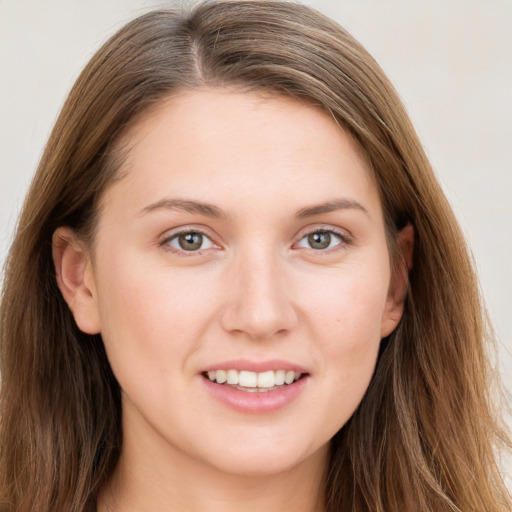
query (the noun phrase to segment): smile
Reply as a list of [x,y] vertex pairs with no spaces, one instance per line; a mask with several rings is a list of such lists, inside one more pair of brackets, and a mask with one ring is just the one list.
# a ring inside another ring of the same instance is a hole
[[200,380],[212,398],[231,409],[240,413],[249,414],[266,414],[276,412],[291,405],[310,387],[312,379],[310,370],[294,362],[281,359],[271,359],[259,360],[239,358],[221,362],[213,363],[208,367],[203,368],[199,374]]
[[263,392],[274,391],[293,383],[301,378],[302,373],[296,372],[292,370],[270,370],[262,372],[257,372],[233,369],[223,370],[219,369],[206,372],[204,374],[209,380],[218,384],[226,384],[234,387],[242,391],[251,392]]

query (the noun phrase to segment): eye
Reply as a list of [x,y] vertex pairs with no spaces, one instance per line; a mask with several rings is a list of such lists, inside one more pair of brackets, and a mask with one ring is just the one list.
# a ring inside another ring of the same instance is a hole
[[164,244],[178,251],[193,252],[208,249],[214,245],[210,238],[209,238],[202,232],[190,230],[192,231],[185,231],[178,233],[164,241]]
[[346,241],[342,235],[330,230],[319,229],[307,234],[297,243],[297,247],[302,247],[315,250],[327,250],[342,244]]

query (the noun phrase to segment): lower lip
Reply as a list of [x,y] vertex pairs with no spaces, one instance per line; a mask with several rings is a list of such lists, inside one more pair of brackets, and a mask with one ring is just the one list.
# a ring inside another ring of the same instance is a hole
[[253,414],[264,414],[277,411],[285,407],[295,400],[305,388],[307,382],[309,377],[305,376],[291,384],[284,386],[272,391],[260,392],[248,392],[240,390],[225,384],[217,384],[202,376],[201,377],[205,385],[215,398],[232,409],[239,412]]

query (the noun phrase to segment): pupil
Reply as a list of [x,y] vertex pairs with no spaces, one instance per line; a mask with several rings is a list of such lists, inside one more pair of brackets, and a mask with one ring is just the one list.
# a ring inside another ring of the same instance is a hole
[[179,242],[180,248],[187,251],[191,251],[196,250],[200,248],[202,244],[202,235],[199,233],[187,233],[179,235]]
[[326,232],[316,232],[308,235],[308,241],[311,247],[315,249],[324,249],[329,247],[331,241],[331,237],[330,233]]

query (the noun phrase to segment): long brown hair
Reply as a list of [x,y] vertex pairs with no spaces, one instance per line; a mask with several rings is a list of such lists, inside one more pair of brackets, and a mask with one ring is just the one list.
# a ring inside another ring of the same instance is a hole
[[500,444],[511,446],[500,424],[489,389],[493,375],[487,357],[488,330],[474,271],[465,241],[396,92],[372,57],[348,33],[332,21],[304,5],[275,1],[227,1],[204,2],[189,10],[162,10],[149,13],[127,24],[98,51],[77,80],[56,123],[29,192],[7,262],[1,312],[0,507],[3,512],[82,511],[93,502],[99,487],[110,478],[122,445],[120,390],[105,354],[101,338],[80,332],[57,286],[51,252],[52,235],[57,226],[69,226],[92,241],[99,198],[116,176],[125,151],[119,141],[134,121],[177,89],[203,86],[230,86],[291,96],[323,108],[360,143],[374,174],[380,192],[391,249],[398,230],[409,222],[415,228],[415,250],[405,314],[395,333],[383,340],[375,375],[359,408],[333,440],[326,496],[328,511],[378,512],[405,511],[511,511],[510,498],[501,478],[495,451]]

